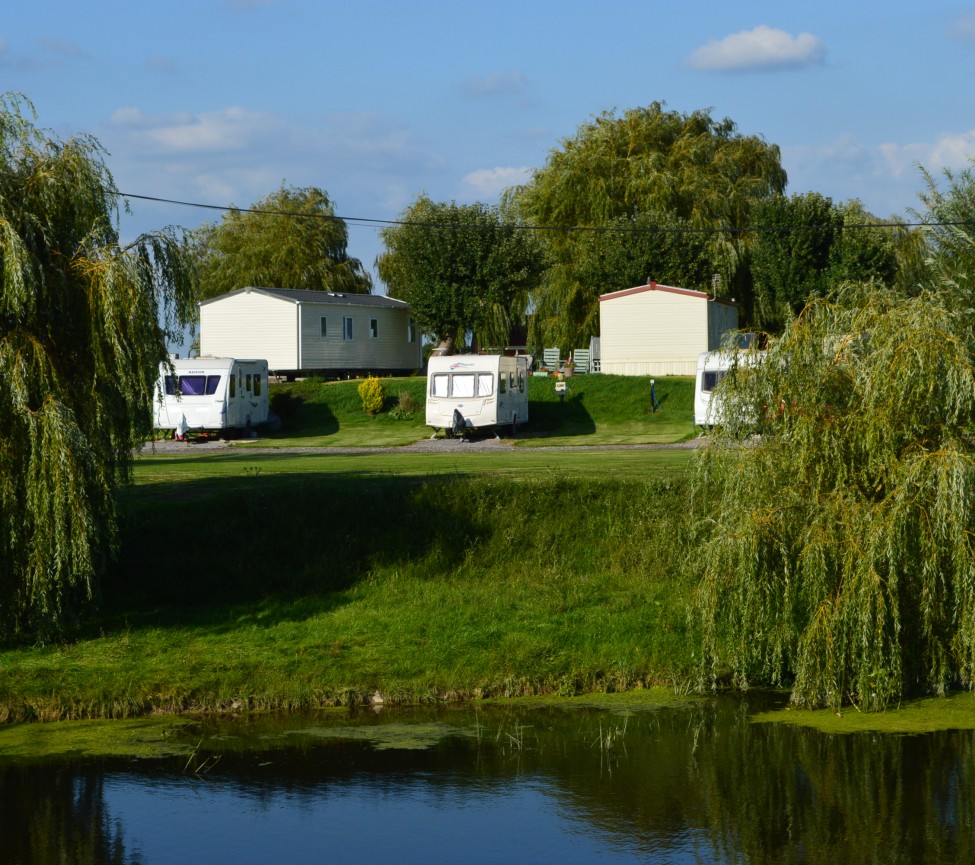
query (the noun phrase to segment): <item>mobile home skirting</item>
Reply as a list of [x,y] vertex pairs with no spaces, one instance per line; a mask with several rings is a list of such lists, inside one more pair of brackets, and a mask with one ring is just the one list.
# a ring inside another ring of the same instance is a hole
[[601,362],[601,373],[610,374],[630,376],[696,376],[696,360],[672,359],[670,360],[656,360],[652,361],[644,360]]

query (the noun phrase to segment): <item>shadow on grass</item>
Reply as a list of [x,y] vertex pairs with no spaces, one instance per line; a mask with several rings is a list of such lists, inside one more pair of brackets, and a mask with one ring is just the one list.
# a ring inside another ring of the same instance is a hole
[[150,623],[162,627],[190,622],[218,627],[230,626],[229,614],[272,620],[301,619],[345,604],[345,593],[373,568],[421,561],[431,574],[448,576],[487,531],[464,506],[465,484],[430,483],[425,479],[369,475],[301,473],[263,477],[259,474],[153,484],[126,490],[121,503],[120,552],[104,583],[105,613],[108,621]]
[[295,396],[293,409],[284,413],[278,412],[282,422],[281,429],[269,435],[270,439],[283,438],[298,438],[327,436],[337,433],[340,427],[339,419],[327,403],[306,401]]
[[530,430],[529,434],[538,435],[550,434],[556,431],[559,436],[583,436],[593,434],[596,430],[596,424],[585,404],[585,391],[581,389],[573,390],[570,383],[570,391],[564,400],[530,401],[529,406]]

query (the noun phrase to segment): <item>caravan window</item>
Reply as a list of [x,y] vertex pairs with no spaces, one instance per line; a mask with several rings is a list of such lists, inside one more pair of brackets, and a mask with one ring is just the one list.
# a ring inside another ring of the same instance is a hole
[[711,392],[725,376],[727,371],[721,371],[704,371],[702,375],[702,392]]
[[473,397],[475,394],[475,376],[472,372],[462,374],[453,374],[452,379],[452,388],[451,395],[454,397],[464,398]]
[[494,388],[494,378],[492,373],[456,373],[450,374],[442,373],[432,375],[430,387],[430,395],[436,397],[470,398],[491,396]]
[[436,374],[432,377],[431,390],[431,395],[437,397],[445,397],[449,396],[449,375],[445,374]]
[[248,373],[246,376],[246,389],[249,393],[252,389],[252,375]]
[[177,377],[171,376],[165,376],[165,390],[167,395],[198,396],[215,394],[221,378],[219,375],[186,375]]
[[254,375],[254,396],[260,396],[261,392],[262,377],[260,373]]

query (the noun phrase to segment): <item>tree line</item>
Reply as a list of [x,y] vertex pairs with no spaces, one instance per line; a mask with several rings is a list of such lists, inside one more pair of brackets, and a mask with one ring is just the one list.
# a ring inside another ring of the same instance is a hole
[[[517,332],[534,345],[584,346],[599,331],[598,298],[601,293],[641,284],[651,277],[660,282],[717,293],[740,303],[744,324],[777,331],[812,296],[825,296],[844,280],[875,280],[893,286],[913,240],[906,226],[874,217],[856,200],[838,203],[816,192],[786,195],[787,178],[778,147],[757,136],[740,134],[731,119],[717,120],[704,110],[682,115],[656,102],[645,108],[599,114],[558,145],[526,184],[507,190],[500,205],[435,201],[421,193],[381,235],[385,249],[374,264],[389,293],[410,303],[419,326],[448,351],[476,345],[506,345]],[[208,223],[192,234],[201,276],[200,297],[210,297],[247,285],[355,292],[372,290],[371,278],[360,261],[347,255],[347,230],[323,189],[283,187],[245,210],[232,209],[219,223]]]

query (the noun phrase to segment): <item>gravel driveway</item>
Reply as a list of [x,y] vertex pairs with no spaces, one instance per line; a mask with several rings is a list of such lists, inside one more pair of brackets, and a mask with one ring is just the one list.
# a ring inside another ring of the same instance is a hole
[[[246,448],[240,448],[240,441],[214,440],[183,442],[171,440],[148,442],[136,451],[139,455],[168,454],[203,451],[221,451],[237,449],[247,453],[310,453],[359,454],[382,453],[434,453],[495,452],[521,450],[515,447],[511,439],[499,439],[491,437],[480,437],[469,441],[453,438],[424,439],[409,445],[392,447],[259,447],[260,439],[251,439]],[[603,445],[538,446],[523,450],[537,451],[595,451],[620,450],[694,449],[702,442],[701,437],[686,442],[667,444]]]

